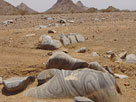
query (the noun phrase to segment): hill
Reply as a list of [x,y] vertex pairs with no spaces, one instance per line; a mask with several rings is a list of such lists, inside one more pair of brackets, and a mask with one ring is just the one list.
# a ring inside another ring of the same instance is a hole
[[50,9],[45,12],[48,13],[72,13],[84,11],[83,9],[79,7],[75,4],[74,4],[72,0],[57,0],[57,1]]
[[84,10],[87,10],[89,8],[85,6],[84,5],[81,1],[80,2],[79,0],[76,4],[77,6]]
[[3,0],[0,0],[0,15],[14,15],[21,14],[25,14],[25,12],[21,10],[20,10],[7,2]]
[[30,14],[34,13],[38,13],[38,12],[32,9],[25,4],[23,3],[22,3],[16,7],[19,9],[25,11]]

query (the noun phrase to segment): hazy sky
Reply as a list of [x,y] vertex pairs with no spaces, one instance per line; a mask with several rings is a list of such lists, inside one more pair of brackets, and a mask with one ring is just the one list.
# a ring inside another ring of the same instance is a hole
[[[84,4],[85,5],[88,7],[95,7],[100,9],[103,8],[107,8],[109,6],[113,6],[117,8],[124,9],[136,10],[136,0],[81,0]],[[57,0],[4,0],[7,1],[14,5],[15,6],[19,5],[22,1],[23,2],[29,6],[30,7],[34,9],[34,10],[41,11],[39,12],[45,11],[51,7]],[[74,0],[72,1],[76,2],[79,0]]]

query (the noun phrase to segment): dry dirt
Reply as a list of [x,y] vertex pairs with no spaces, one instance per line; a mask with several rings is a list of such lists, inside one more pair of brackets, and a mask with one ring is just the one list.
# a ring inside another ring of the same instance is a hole
[[[77,14],[47,15],[50,17],[60,17],[68,19],[74,19],[75,21],[74,23],[66,26],[53,27],[49,27],[45,29],[36,30],[35,26],[40,25],[46,25],[50,23],[55,23],[55,20],[50,20],[52,21],[46,20],[40,18],[46,15],[36,15],[22,16],[24,17],[18,16],[0,16],[0,22],[11,19],[16,21],[12,24],[6,26],[0,23],[0,76],[4,79],[9,78],[15,76],[21,76],[36,75],[45,69],[45,64],[49,57],[48,53],[53,51],[49,51],[45,50],[37,49],[37,45],[39,40],[40,35],[47,34],[48,30],[52,29],[57,31],[57,34],[49,34],[58,40],[58,35],[62,33],[78,33],[82,34],[86,39],[85,43],[79,44],[74,44],[67,47],[63,47],[58,50],[68,50],[69,54],[74,57],[83,59],[89,62],[93,61],[97,61],[101,64],[110,66],[114,72],[128,75],[130,77],[127,79],[117,79],[119,85],[122,91],[122,95],[120,95],[120,102],[136,102],[136,64],[126,64],[125,61],[122,63],[115,63],[104,57],[106,51],[110,50],[114,50],[118,54],[123,51],[128,51],[128,53],[132,53],[136,54],[136,12],[127,12],[125,13],[103,13],[81,14]],[[23,96],[23,92],[16,94],[12,95],[7,93],[3,90],[3,85],[0,85],[0,102],[36,102],[31,99]],[[79,54],[75,53],[77,49],[84,46],[87,47],[87,52],[83,54]],[[66,100],[49,100],[49,102],[69,102],[73,100],[68,99]],[[100,57],[91,57],[91,52],[95,52],[94,51],[100,54]],[[34,34],[36,36],[26,37],[27,34]],[[28,88],[36,86],[36,82],[31,85]],[[125,82],[129,84],[129,86],[124,86]],[[45,100],[40,101],[44,102]]]

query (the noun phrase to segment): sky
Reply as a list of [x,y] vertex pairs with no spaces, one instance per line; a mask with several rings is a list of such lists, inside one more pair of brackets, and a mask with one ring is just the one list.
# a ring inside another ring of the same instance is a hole
[[[90,7],[94,7],[99,9],[106,8],[109,6],[113,6],[120,9],[123,9],[136,10],[136,0],[81,0],[85,6]],[[47,10],[58,0],[4,0],[7,1],[13,5],[16,6],[18,5],[22,2],[26,4],[31,8],[37,11],[42,12]],[[79,0],[73,0],[73,2],[77,2]]]

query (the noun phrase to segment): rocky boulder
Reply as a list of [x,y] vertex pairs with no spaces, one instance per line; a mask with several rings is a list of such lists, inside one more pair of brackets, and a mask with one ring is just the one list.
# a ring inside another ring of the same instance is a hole
[[28,76],[30,77],[13,77],[3,81],[4,86],[7,91],[12,92],[21,91],[25,89],[28,85],[29,84],[35,80],[36,79],[32,76]]
[[40,85],[46,82],[52,78],[56,73],[56,72],[61,70],[56,69],[48,69],[50,70],[45,70],[40,73],[37,77],[38,83],[38,85]]
[[130,54],[126,56],[126,63],[136,63],[136,55],[134,54]]
[[77,96],[86,96],[90,99],[95,102],[119,102],[118,97],[119,88],[114,78],[111,74],[102,72],[101,71],[97,71],[90,69],[83,69],[81,70],[73,70],[75,71],[67,70],[61,70],[56,73],[53,77],[44,84],[38,87],[33,88],[26,91],[24,95],[25,96],[29,96],[29,97],[46,99],[49,98],[73,98]]
[[41,49],[50,50],[55,50],[60,48],[61,46],[61,44],[59,40],[56,40],[51,37],[52,36],[45,35],[41,37],[40,38],[41,42],[40,47]]
[[55,53],[51,56],[47,62],[46,67],[46,68],[50,69],[51,68],[61,69],[70,70],[78,69],[88,67],[88,63],[86,61],[79,59],[74,58],[67,54],[63,52],[57,52]]
[[69,34],[63,34],[59,35],[60,39],[60,40],[64,46],[65,46],[76,43],[81,43],[85,41],[85,39],[81,34],[71,33]]
[[104,68],[97,62],[93,62],[89,63],[89,64],[88,68],[93,69],[98,71],[107,72],[105,69],[106,68]]

